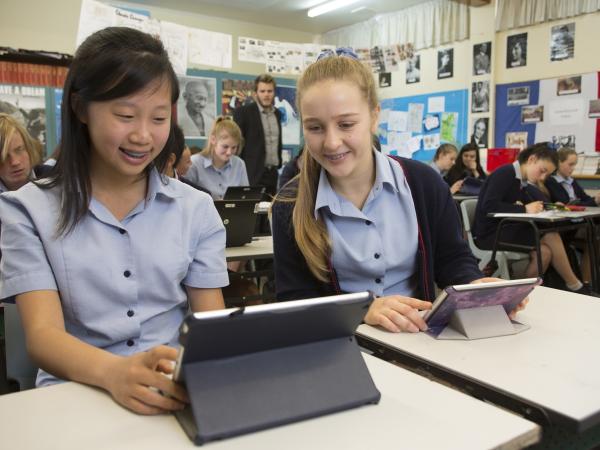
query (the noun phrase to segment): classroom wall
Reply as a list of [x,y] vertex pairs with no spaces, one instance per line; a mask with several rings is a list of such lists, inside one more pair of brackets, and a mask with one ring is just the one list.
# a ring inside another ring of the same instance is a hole
[[[2,0],[0,10],[0,45],[31,50],[42,50],[73,54],[75,50],[75,43],[79,20],[81,0],[61,0],[51,1],[29,0]],[[146,6],[142,7],[138,4],[122,2],[109,2],[115,6],[129,6],[135,9],[147,9],[154,18],[201,29],[232,34],[233,65],[229,72],[256,74],[264,72],[265,68],[264,64],[237,61],[237,36],[255,37],[260,39],[302,43],[311,43],[315,37],[313,34],[275,27],[178,11],[162,7]],[[197,66],[198,69],[223,70],[218,68],[206,66]]]

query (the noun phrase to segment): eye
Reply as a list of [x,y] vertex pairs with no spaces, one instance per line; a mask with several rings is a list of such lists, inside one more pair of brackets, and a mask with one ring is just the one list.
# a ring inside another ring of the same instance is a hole
[[343,122],[339,124],[339,127],[342,129],[348,129],[352,128],[355,124],[354,122]]
[[153,120],[158,123],[163,123],[168,119],[165,117],[155,117]]
[[133,115],[125,114],[115,113],[115,115],[121,119],[125,120],[129,120],[133,119],[134,116]]
[[312,133],[315,133],[321,131],[321,126],[317,125],[308,125],[304,127],[306,130]]

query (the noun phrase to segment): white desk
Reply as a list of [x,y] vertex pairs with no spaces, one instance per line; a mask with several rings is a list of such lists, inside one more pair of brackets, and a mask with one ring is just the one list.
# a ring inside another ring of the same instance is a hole
[[[460,449],[521,448],[539,441],[540,427],[517,416],[365,354],[370,371],[383,397],[379,405],[372,405],[205,445],[210,449],[252,450],[257,449],[329,449],[360,450],[381,448],[428,449],[437,448]],[[20,450],[41,449],[79,450],[84,449],[170,450],[195,448],[172,415],[139,416],[117,405],[105,392],[75,383],[67,383],[62,385],[0,396],[0,435],[3,448]]]
[[360,326],[357,333],[361,344],[373,349],[378,348],[382,353],[440,377],[453,384],[465,387],[479,395],[519,412],[543,425],[555,425],[580,433],[600,424],[600,299],[542,287],[538,287],[532,293],[528,307],[518,314],[517,320],[531,325],[531,329],[516,335],[470,341],[436,340],[425,333],[411,334],[392,334],[367,325]]
[[261,259],[273,258],[273,243],[272,236],[264,236],[262,237],[256,237],[249,243],[243,246],[237,247],[228,247],[225,251],[227,261],[238,260]]

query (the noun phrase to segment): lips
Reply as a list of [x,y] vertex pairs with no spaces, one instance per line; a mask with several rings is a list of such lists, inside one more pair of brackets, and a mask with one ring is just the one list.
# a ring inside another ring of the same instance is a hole
[[142,159],[149,154],[149,151],[143,152],[138,152],[126,149],[119,147],[119,150],[131,158],[138,159]]
[[347,155],[350,153],[348,152],[343,152],[345,153],[341,153],[324,155],[325,158],[331,161],[338,161],[342,159]]

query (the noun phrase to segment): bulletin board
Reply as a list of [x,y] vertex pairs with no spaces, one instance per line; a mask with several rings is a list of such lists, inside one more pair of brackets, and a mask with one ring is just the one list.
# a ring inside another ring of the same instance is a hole
[[565,145],[575,148],[578,153],[594,154],[600,151],[600,103],[599,99],[600,71],[556,78],[496,85],[495,142],[497,148],[529,146],[537,142],[549,142],[556,147]]
[[418,160],[427,161],[432,160],[436,149],[440,144],[450,142],[459,147],[467,141],[468,99],[468,90],[458,90],[412,96],[386,99],[381,101],[381,113],[379,123],[378,136],[384,153],[407,157]]

